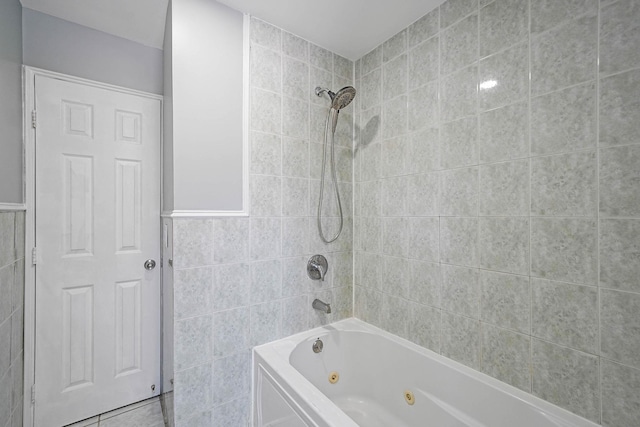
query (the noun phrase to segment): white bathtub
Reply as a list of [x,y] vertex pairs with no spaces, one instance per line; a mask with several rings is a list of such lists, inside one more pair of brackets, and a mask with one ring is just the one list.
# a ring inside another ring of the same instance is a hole
[[[597,425],[551,404],[446,358],[356,319],[348,319],[333,324],[289,337],[255,348],[253,356],[253,424],[258,427],[290,427],[307,426],[330,427],[455,427],[460,426],[485,427],[593,427]],[[321,339],[324,345],[322,353],[313,353],[312,346],[316,339]],[[408,404],[404,397],[407,390],[413,393],[413,405]],[[333,384],[328,380],[332,372],[339,373],[339,380]]]

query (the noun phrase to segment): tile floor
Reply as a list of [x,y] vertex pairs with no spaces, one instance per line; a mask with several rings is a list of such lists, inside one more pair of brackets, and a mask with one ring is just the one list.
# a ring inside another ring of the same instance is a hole
[[66,427],[165,427],[160,401],[158,397],[149,399],[96,416],[87,419]]

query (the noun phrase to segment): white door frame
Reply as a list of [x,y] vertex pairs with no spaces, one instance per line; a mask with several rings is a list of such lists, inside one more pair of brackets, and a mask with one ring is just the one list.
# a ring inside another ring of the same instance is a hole
[[[24,323],[24,378],[23,427],[33,427],[34,419],[34,406],[32,402],[32,389],[35,379],[35,272],[32,256],[32,249],[35,245],[35,129],[32,125],[32,112],[35,108],[35,77],[39,75],[56,79],[148,98],[160,101],[160,174],[160,201],[159,212],[162,212],[163,140],[163,123],[162,110],[163,96],[135,90],[59,73],[27,66],[23,66],[23,126],[25,201],[26,210],[25,223],[25,272]],[[160,228],[157,233],[162,233]]]

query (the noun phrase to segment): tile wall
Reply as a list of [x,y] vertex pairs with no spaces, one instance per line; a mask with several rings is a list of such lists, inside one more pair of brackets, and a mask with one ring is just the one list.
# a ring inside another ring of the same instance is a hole
[[[329,105],[328,98],[317,98],[313,89],[320,85],[335,90],[352,83],[354,63],[260,20],[251,19],[250,214],[249,218],[173,219],[174,351],[174,405],[176,426],[244,426],[249,420],[250,407],[251,347],[352,315],[352,204],[352,138],[353,106],[342,111],[336,135],[338,174],[345,217],[344,230],[336,242],[327,245],[319,241],[315,218],[319,193],[324,123]],[[330,263],[325,282],[311,281],[306,277],[307,258],[316,253],[324,254]],[[338,223],[335,203],[327,192],[325,196],[326,234],[334,233]],[[316,297],[332,304],[333,315],[320,314],[310,307]]]
[[0,427],[22,427],[23,413],[23,321],[24,299],[24,212],[11,212],[1,211],[0,216]]
[[506,0],[449,0],[355,62],[357,96],[354,190],[355,311],[354,315],[605,426],[636,426],[640,417],[640,58],[640,2],[633,0],[606,1]]

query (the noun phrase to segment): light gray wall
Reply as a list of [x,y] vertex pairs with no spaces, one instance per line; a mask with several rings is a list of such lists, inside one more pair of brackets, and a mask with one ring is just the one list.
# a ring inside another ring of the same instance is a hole
[[158,94],[163,94],[163,55],[162,50],[146,46],[96,30],[25,8],[22,15],[24,64],[53,71],[125,87]]
[[208,0],[183,0],[172,4],[172,69],[174,210],[242,210],[242,183],[243,39],[243,15],[217,2]]
[[356,202],[355,315],[605,426],[636,426],[640,417],[640,266],[637,255],[640,238],[640,109],[637,101],[640,96],[640,4],[637,0],[585,1],[572,3],[519,0],[450,0],[355,62],[360,138],[356,146],[354,198]]
[[22,60],[22,8],[19,0],[3,0],[0,4],[0,144],[0,203],[23,203],[23,179],[22,175],[23,167],[22,131],[22,74],[21,70]]
[[173,58],[172,51],[173,47],[172,16],[172,2],[169,1],[166,18],[164,44],[163,49],[164,54],[163,65],[164,94],[163,111],[163,124],[164,128],[163,135],[163,211],[168,212],[173,211],[174,201],[174,170],[173,147]]
[[[319,240],[315,219],[315,207],[318,197],[324,121],[330,100],[316,97],[310,90],[317,85],[342,87],[352,83],[353,63],[306,41],[255,18],[251,23],[251,76],[253,96],[250,140],[253,154],[250,168],[251,208],[250,218],[173,219],[173,247],[175,323],[175,406],[176,426],[203,425],[221,427],[246,425],[250,411],[251,347],[352,315],[352,254],[351,180],[352,106],[342,110],[337,141],[338,175],[345,215],[345,226],[341,235],[335,243],[325,244]],[[306,261],[316,252],[325,255],[329,262],[329,270],[324,282],[308,280],[306,273]],[[333,235],[337,223],[335,203],[326,202],[325,221]],[[326,316],[311,308],[314,297],[332,303],[332,314]],[[187,400],[196,389],[201,399]]]

